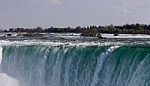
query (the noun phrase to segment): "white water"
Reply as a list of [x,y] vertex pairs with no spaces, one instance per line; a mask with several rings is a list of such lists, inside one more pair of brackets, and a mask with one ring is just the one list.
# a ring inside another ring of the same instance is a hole
[[118,36],[114,36],[114,34],[102,34],[102,37],[111,38],[150,38],[150,35],[142,34],[119,34]]
[[2,57],[2,47],[0,47],[0,63],[1,65]]
[[45,41],[35,40],[31,40],[17,41],[12,41],[0,40],[0,45],[3,46],[9,46],[13,45],[14,46],[15,45],[20,46],[24,45],[22,46],[27,45],[38,45],[53,46],[58,46],[62,45],[67,46],[95,46],[96,45],[101,46],[116,45],[123,45],[126,43],[120,42],[57,42]]
[[1,64],[2,58],[2,47],[0,47],[0,86],[19,86],[18,83],[18,81],[16,80],[4,73],[2,73],[2,68]]
[[102,53],[100,57],[102,58],[98,58],[97,62],[98,60],[96,70],[94,74],[93,80],[92,81],[91,86],[98,86],[95,84],[97,84],[99,79],[98,76],[99,72],[102,70],[102,66],[103,66],[105,61],[103,60],[106,60],[108,55],[113,52],[113,51],[119,47],[121,46],[112,46],[104,53]]
[[[102,33],[102,35],[101,33],[102,37],[111,38],[150,38],[150,35],[144,34],[119,34],[118,36],[114,36],[114,34],[108,34]],[[50,33],[49,35],[51,36],[65,38],[81,38],[81,33]]]

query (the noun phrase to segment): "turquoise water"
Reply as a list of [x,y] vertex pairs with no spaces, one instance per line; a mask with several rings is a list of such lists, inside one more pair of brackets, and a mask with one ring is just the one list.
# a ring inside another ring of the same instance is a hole
[[85,46],[87,47],[79,46],[81,47],[70,46],[66,47],[62,46],[53,46],[49,47],[45,46],[5,46],[3,47],[2,58],[3,56],[2,63],[2,67],[4,72],[10,76],[17,79],[20,85],[21,86],[150,86],[150,46],[123,46],[113,49],[108,46],[101,47],[95,46]]

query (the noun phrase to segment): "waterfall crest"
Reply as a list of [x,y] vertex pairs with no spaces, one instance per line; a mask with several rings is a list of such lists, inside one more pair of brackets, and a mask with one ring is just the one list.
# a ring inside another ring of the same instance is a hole
[[49,46],[51,47],[43,46],[7,46],[3,48],[3,52],[2,57],[3,57],[2,62],[3,71],[10,76],[16,78],[19,82],[20,86],[149,86],[150,84],[150,80],[149,76],[150,72],[150,47],[148,46],[120,46],[122,47],[114,46],[81,46],[75,47],[77,46]]

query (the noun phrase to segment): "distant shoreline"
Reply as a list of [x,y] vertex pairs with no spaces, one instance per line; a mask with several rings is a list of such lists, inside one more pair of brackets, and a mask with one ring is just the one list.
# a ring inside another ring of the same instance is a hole
[[96,25],[84,27],[78,26],[74,28],[70,27],[55,27],[51,26],[53,27],[44,28],[40,27],[30,28],[23,28],[19,27],[15,28],[10,28],[7,30],[1,30],[1,32],[14,32],[21,33],[25,32],[30,33],[82,33],[86,31],[95,31],[95,29],[97,33],[101,33],[116,34],[116,33],[123,34],[150,34],[150,25],[146,24],[142,24],[136,23],[137,24],[132,24],[118,25],[114,25],[110,24],[112,25],[98,26],[94,26]]

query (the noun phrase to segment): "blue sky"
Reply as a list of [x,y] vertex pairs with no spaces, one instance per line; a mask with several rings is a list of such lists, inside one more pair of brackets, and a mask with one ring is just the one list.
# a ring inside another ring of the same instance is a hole
[[69,26],[73,27],[77,26],[100,25],[107,25],[111,24],[122,25],[128,23],[142,23],[149,24],[150,22],[150,10],[149,12],[150,4],[150,0],[0,0],[0,28],[22,27],[35,27],[40,26],[45,28],[46,27],[54,26],[59,27],[65,27]]

